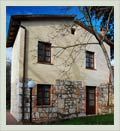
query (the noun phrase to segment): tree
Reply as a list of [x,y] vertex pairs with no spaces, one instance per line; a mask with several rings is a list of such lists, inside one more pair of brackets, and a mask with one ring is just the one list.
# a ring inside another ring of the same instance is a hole
[[[103,26],[104,29],[105,27],[107,31],[105,35],[107,38],[113,42],[114,42],[114,7],[110,6],[99,6],[95,7],[97,6],[93,6],[91,7],[80,7],[81,11],[83,11],[83,12],[85,16],[85,18],[87,18],[86,15],[85,10],[88,10],[90,17],[90,18],[92,22],[93,27],[95,28],[98,33],[100,31]],[[114,59],[114,45],[111,45],[111,59]],[[98,23],[99,20],[99,23],[97,27],[95,23],[95,22]],[[88,24],[91,25],[91,23]],[[89,21],[88,19],[87,21]]]
[[96,6],[92,7],[91,8],[91,12],[90,10],[91,16],[95,16],[95,18],[99,20],[100,19],[101,19],[100,26],[106,28],[108,31],[106,34],[109,39],[113,42],[114,42],[114,7],[109,6],[105,7],[107,6],[100,7],[102,6],[98,7],[94,7]]
[[[83,13],[87,21],[88,25],[90,25],[92,28],[93,34],[98,41],[100,46],[101,46],[102,49],[106,59],[108,67],[110,71],[111,80],[112,86],[113,84],[113,72],[110,60],[105,47],[103,43],[107,33],[107,31],[109,35],[110,34],[109,36],[112,41],[114,41],[114,35],[113,31],[114,33],[113,27],[114,29],[113,23],[114,25],[114,14],[113,16],[114,11],[114,7],[110,6],[104,7],[94,7],[88,6],[90,7],[82,7]],[[102,18],[100,25],[105,28],[106,28],[106,33],[105,35],[101,37],[98,33],[96,29],[93,24],[92,18],[94,18],[94,16],[97,20],[98,19]],[[109,33],[112,32],[111,34]],[[111,29],[112,27],[112,31]]]
[[[111,79],[110,84],[111,82],[113,86],[113,72],[111,64],[111,61],[108,55],[105,47],[103,43],[106,38],[110,39],[113,43],[114,41],[114,7],[112,6],[80,6],[82,7],[77,7],[79,11],[79,13],[78,11],[76,15],[75,23],[79,24],[79,20],[80,21],[84,23],[84,25],[89,26],[91,27],[91,31],[93,35],[94,35],[98,42],[100,46],[103,51],[105,58],[107,62],[108,67],[110,72]],[[106,30],[106,32],[104,36],[100,35],[99,32],[102,27],[104,27]],[[113,53],[114,55],[114,45],[115,44],[111,45],[111,50],[112,54],[111,57],[112,59],[114,57]],[[65,8],[61,10],[67,11],[75,7],[64,7]],[[79,14],[81,15],[78,15]]]

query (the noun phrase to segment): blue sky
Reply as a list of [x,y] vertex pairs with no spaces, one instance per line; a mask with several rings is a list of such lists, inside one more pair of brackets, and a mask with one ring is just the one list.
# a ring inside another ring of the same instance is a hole
[[67,11],[61,9],[64,9],[65,6],[7,6],[6,9],[6,33],[8,33],[9,23],[11,15],[22,14],[80,14],[78,8],[74,6],[74,7]]

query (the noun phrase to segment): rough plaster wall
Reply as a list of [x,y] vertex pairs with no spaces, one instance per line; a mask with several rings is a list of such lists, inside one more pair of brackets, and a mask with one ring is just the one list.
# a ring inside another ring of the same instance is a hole
[[115,112],[114,111],[114,90],[112,86],[112,85],[105,84],[101,84],[98,88],[98,103],[97,107],[98,105],[97,112],[98,114],[107,113]]
[[23,119],[22,118],[22,92],[23,84],[21,84],[21,83],[23,79],[23,67],[24,55],[24,51],[25,37],[25,29],[24,29],[20,27],[21,34],[20,35],[20,51],[19,64],[20,64],[19,67],[20,72],[19,73],[19,96],[18,94],[19,100],[19,106],[18,104],[19,108],[19,120]]
[[22,96],[20,94],[20,73],[22,73],[22,69],[23,63],[22,65],[23,61],[22,63],[23,56],[21,60],[21,57],[23,49],[21,50],[21,46],[20,48],[21,45],[24,46],[24,30],[21,28],[20,28],[17,35],[13,48],[12,55],[12,60],[11,75],[11,112],[14,117],[19,121],[20,120],[22,116],[21,115],[21,108],[20,110],[21,104],[21,98]]
[[18,88],[17,88],[19,85],[18,86],[17,81],[19,81],[19,60],[20,46],[20,29],[19,31],[16,38],[13,49],[12,54],[12,59],[11,74],[11,112],[13,116],[17,119],[18,119],[18,100],[17,102],[18,96]]
[[[107,63],[102,50],[100,46],[98,45],[94,45],[90,46],[91,45],[87,46],[87,50],[95,52],[95,70],[91,70],[85,69],[86,76],[85,80],[87,85],[94,86],[99,86],[99,84],[104,83],[110,82],[109,81],[109,70],[107,66]],[[109,55],[110,53],[110,51],[108,45],[107,45],[104,43],[106,46],[106,48],[108,52]]]
[[[40,21],[38,22],[25,22],[21,23],[27,28],[27,61],[26,59],[27,65],[27,69],[29,70],[26,70],[27,76],[28,78],[32,78],[35,82],[37,85],[37,83],[41,83],[54,84],[56,79],[65,79],[65,75],[61,76],[59,68],[60,69],[64,68],[63,66],[59,67],[57,65],[61,64],[68,57],[71,50],[71,49],[66,50],[60,57],[55,60],[54,61],[53,56],[57,50],[58,49],[52,49],[52,65],[41,64],[37,62],[37,52],[38,40],[52,43],[52,46],[56,45],[61,46],[73,45],[78,40],[85,43],[91,37],[89,41],[94,43],[98,41],[96,40],[95,39],[93,35],[92,38],[91,34],[82,28],[81,27],[77,28],[75,35],[70,34],[70,27],[69,30],[69,34],[66,36],[63,35],[55,37],[52,40],[51,36],[55,36],[56,34],[56,28],[59,31],[60,26],[58,25],[63,25],[67,22],[65,21],[56,21],[58,22],[52,21]],[[98,86],[100,83],[104,83],[108,82],[109,78],[108,68],[106,62],[104,55],[99,45],[88,45],[86,48],[90,51],[94,51],[95,53],[96,68],[95,70],[91,70],[85,69],[85,47],[84,46],[81,52],[80,50],[80,55],[78,56],[77,61],[72,67],[69,75],[69,79],[72,80],[83,80],[86,85],[94,86]],[[110,54],[110,50],[108,45],[106,44],[105,44],[108,54]],[[66,23],[72,25],[72,21],[67,21],[69,23]]]

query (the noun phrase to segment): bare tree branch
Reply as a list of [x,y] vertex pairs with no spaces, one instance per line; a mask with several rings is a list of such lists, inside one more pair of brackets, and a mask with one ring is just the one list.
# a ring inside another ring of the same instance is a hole
[[95,45],[100,43],[80,43],[81,44],[77,44],[68,46],[62,47],[64,46],[50,46],[53,48],[60,48],[65,49],[78,46],[80,45],[85,46],[90,44],[94,45],[95,44]]
[[107,28],[107,32],[109,27],[110,18],[114,9],[114,8],[113,6],[108,16]]
[[[88,7],[86,7],[86,11],[88,15],[90,23],[90,24],[92,27],[93,33],[96,38],[98,41],[102,49],[105,56],[105,58],[107,62],[108,67],[110,71],[111,81],[112,86],[113,85],[113,81],[114,81],[112,68],[110,60],[105,47],[103,43],[103,41],[105,37],[104,35],[102,38],[98,35],[98,34],[94,28],[92,24],[91,18],[89,12]],[[109,18],[108,20],[110,20],[111,12],[112,14],[113,9],[112,7],[110,14],[109,12],[109,14],[108,18]],[[109,21],[108,22],[109,25]]]

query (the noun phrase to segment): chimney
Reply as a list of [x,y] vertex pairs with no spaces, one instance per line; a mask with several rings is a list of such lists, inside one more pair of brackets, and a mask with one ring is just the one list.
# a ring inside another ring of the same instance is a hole
[[104,37],[106,35],[107,31],[107,29],[103,27],[101,29],[101,35]]

